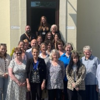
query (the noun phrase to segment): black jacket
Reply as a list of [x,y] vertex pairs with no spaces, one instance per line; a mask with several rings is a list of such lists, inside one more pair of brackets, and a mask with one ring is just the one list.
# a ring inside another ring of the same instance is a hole
[[[38,57],[39,64],[38,65],[39,72],[40,76],[40,81],[42,84],[43,79],[46,79],[46,65],[44,61],[44,59]],[[26,67],[26,74],[27,74],[26,78],[28,78],[30,82],[30,78],[32,78],[30,76],[32,72],[34,62],[33,57],[31,60],[30,58],[27,62]]]

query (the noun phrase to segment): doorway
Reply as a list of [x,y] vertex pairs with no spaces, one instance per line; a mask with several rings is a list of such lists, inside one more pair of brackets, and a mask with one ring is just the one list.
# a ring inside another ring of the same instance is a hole
[[40,20],[41,16],[46,16],[48,24],[51,26],[53,24],[57,24],[58,27],[59,25],[59,0],[27,0],[27,25],[30,25],[31,27],[32,34],[33,33],[37,33],[36,32],[38,29],[39,23],[40,25]]

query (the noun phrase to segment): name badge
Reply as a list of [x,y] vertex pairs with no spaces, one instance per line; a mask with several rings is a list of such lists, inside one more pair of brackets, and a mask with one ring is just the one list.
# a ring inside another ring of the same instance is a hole
[[43,32],[41,33],[44,35],[47,33]]

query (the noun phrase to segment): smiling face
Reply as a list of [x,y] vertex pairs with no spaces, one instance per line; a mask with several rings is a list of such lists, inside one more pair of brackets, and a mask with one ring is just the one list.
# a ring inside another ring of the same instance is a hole
[[29,34],[30,34],[31,29],[30,26],[26,26],[25,29],[26,33]]
[[43,15],[43,17],[41,17],[41,21],[44,25],[46,23],[46,19]]
[[78,60],[78,57],[73,57],[73,63],[76,64],[77,64]]
[[33,49],[32,52],[33,57],[36,58],[38,57],[39,53],[40,52],[36,49]]
[[17,50],[15,53],[15,54],[17,58],[17,59],[21,59],[22,57],[22,51]]
[[41,45],[41,51],[42,53],[46,53],[46,45],[42,44],[44,45]]
[[63,45],[64,44],[60,43],[58,45],[58,50],[63,50]]
[[7,50],[6,46],[2,45],[0,47],[0,52],[4,57],[4,53],[5,54]]
[[51,33],[47,33],[47,39],[50,40],[52,36],[51,37]]
[[23,51],[24,47],[24,42],[20,42],[18,45],[18,47],[22,49]]
[[92,54],[90,50],[85,50],[84,53],[85,57],[88,59],[91,55]]
[[72,49],[71,45],[67,45],[65,48],[66,53],[69,54],[71,53]]
[[56,53],[53,53],[52,55],[52,59],[53,61],[57,61],[59,57],[60,56]]

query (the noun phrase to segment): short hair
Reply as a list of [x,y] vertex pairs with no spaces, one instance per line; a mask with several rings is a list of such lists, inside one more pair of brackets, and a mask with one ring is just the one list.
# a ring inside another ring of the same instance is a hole
[[59,59],[60,55],[58,51],[59,50],[53,49],[50,54],[50,58],[52,61],[52,56],[53,54],[57,54]]
[[92,51],[90,46],[88,45],[83,47],[83,52],[86,50]]
[[65,45],[65,49],[69,44],[71,47],[73,51],[73,47],[71,43],[66,43]]
[[37,47],[32,47],[32,53],[35,48],[39,53],[39,48]]
[[51,32],[52,30],[52,28],[55,27],[57,32],[58,28],[56,24],[53,24],[50,29]]
[[40,48],[41,50],[42,45],[45,45],[46,47],[46,43],[41,43]]
[[3,46],[7,47],[8,46],[4,43],[0,43],[0,47]]
[[16,51],[20,51],[23,52],[21,48],[17,47],[14,49],[14,54]]

